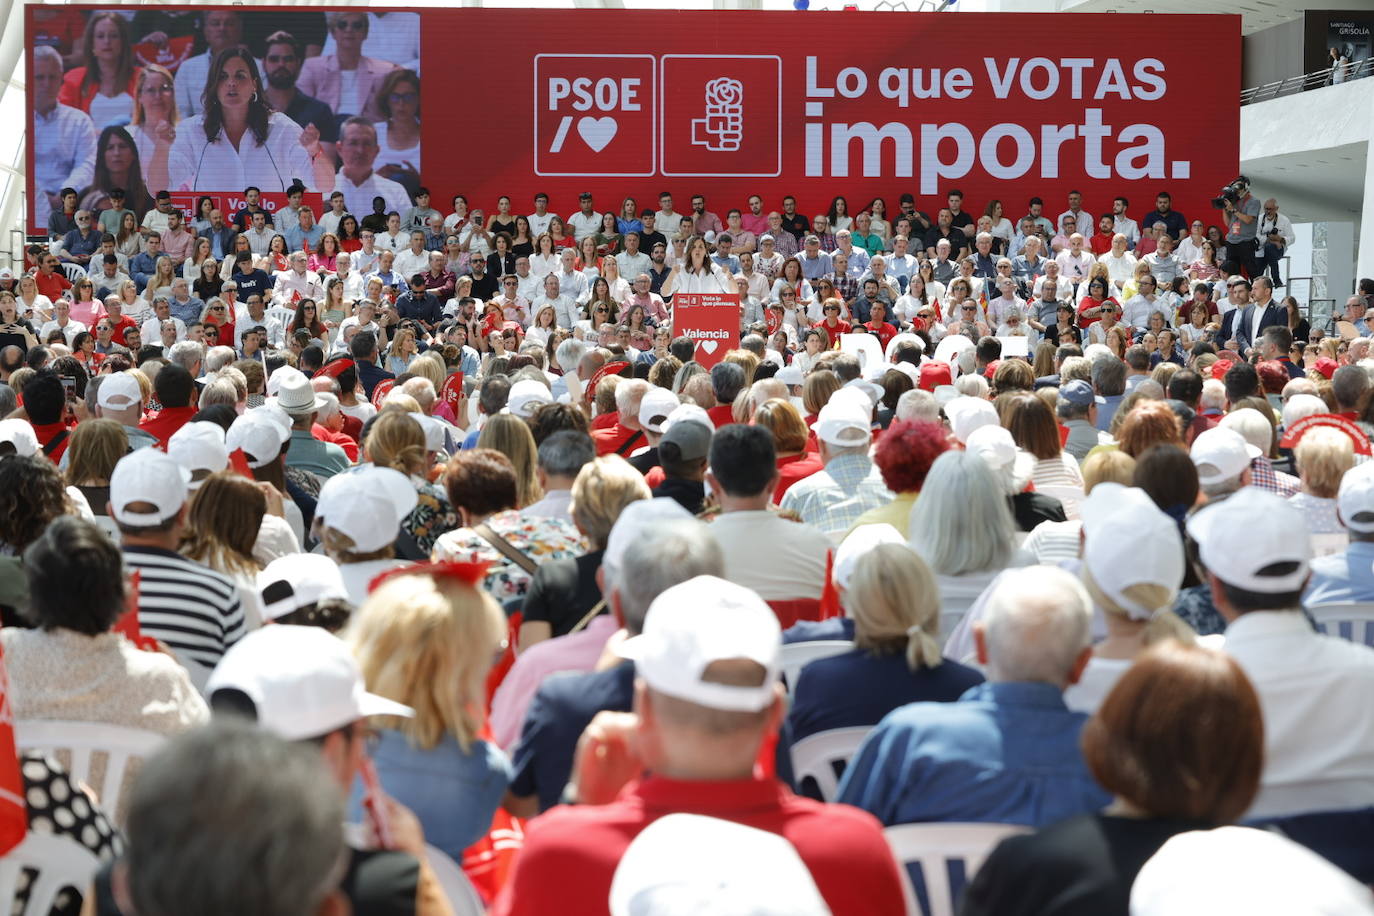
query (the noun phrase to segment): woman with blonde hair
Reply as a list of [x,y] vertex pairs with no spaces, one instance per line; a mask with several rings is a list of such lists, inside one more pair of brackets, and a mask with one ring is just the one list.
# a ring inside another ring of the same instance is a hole
[[396,331],[387,353],[386,370],[398,376],[406,372],[417,355],[417,345],[414,331],[407,327],[401,327]]
[[978,671],[942,657],[939,643],[940,593],[932,570],[888,525],[867,526],[849,537],[859,558],[850,567],[844,543],[836,554],[836,579],[843,582],[843,602],[847,616],[853,621],[855,649],[806,664],[797,681],[788,718],[790,737],[793,742],[830,729],[874,726],[889,712],[911,702],[951,702],[985,679]]
[[1345,434],[1333,428],[1314,428],[1302,435],[1294,450],[1295,463],[1302,486],[1302,491],[1290,497],[1288,501],[1302,510],[1311,534],[1343,534],[1347,530],[1337,514],[1336,499],[1342,478],[1355,464],[1352,440]]
[[[413,708],[413,718],[376,718],[376,739],[369,751],[384,791],[417,814],[428,842],[459,862],[465,849],[486,833],[512,774],[508,759],[496,746],[478,737],[484,721],[485,681],[493,660],[503,648],[507,620],[496,602],[481,590],[482,568],[479,564],[435,564],[401,569],[385,577],[349,622],[348,638],[368,691]],[[361,819],[362,791],[356,788],[349,803],[352,819]]]
[[395,406],[387,405],[372,422],[362,446],[364,459],[377,467],[391,468],[405,475],[417,492],[417,505],[401,522],[395,549],[400,559],[423,560],[428,558],[439,535],[458,526],[458,519],[443,490],[428,481],[429,457],[426,447],[425,431],[415,416]]
[[517,508],[523,508],[537,502],[543,495],[537,476],[537,449],[528,425],[523,420],[510,414],[497,414],[490,417],[479,435],[476,448],[493,449],[505,455],[511,462],[515,469],[517,481]]
[[179,552],[188,559],[201,563],[233,580],[238,590],[248,630],[262,625],[262,610],[255,578],[262,568],[254,556],[254,548],[264,516],[268,510],[267,497],[262,487],[233,471],[225,470],[209,475],[196,489],[189,502],[186,524]]
[[129,451],[128,435],[120,424],[110,419],[88,419],[72,429],[65,455],[67,466],[65,473],[67,483],[81,492],[96,515],[107,515],[111,477],[115,466]]
[[[603,615],[609,617],[597,577],[612,528],[625,507],[636,501],[650,499],[651,493],[643,475],[617,454],[596,457],[579,471],[571,490],[571,515],[576,528],[587,540],[590,550],[580,557],[551,560],[541,565],[533,576],[523,609],[524,616],[519,635],[518,650],[522,652],[538,642],[583,630]],[[609,619],[599,626],[608,638],[616,627]]]
[[806,375],[803,385],[803,405],[806,412],[804,419],[809,429],[814,424],[820,411],[829,401],[832,395],[843,386],[835,372],[828,369],[817,369]]

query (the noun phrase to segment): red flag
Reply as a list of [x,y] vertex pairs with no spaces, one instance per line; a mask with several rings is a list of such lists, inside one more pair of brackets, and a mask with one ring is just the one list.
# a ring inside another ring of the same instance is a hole
[[826,619],[843,616],[843,612],[833,574],[834,558],[834,551],[830,550],[827,554],[825,581],[820,602],[819,619]]
[[256,479],[253,474],[247,459],[246,453],[240,447],[229,454],[230,467],[247,479],[252,480]]
[[155,639],[141,635],[139,613],[140,573],[136,571],[130,575],[129,588],[125,609],[112,627],[113,632],[121,634],[138,648],[145,651],[160,651]]
[[23,840],[27,832],[27,814],[25,795],[14,732],[14,722],[9,695],[8,681],[3,660],[3,651],[0,649],[0,856],[5,855]]

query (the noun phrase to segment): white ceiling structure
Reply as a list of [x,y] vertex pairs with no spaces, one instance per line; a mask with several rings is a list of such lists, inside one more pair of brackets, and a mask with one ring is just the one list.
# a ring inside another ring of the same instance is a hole
[[1247,35],[1277,25],[1302,18],[1306,9],[1339,10],[1370,10],[1370,0],[1059,0],[1056,9],[1063,12],[1183,13],[1190,14],[1207,13],[1240,15],[1242,19],[1242,32]]

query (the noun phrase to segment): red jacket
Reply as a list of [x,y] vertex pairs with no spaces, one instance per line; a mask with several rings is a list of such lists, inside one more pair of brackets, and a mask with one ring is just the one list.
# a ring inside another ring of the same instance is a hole
[[139,424],[139,428],[157,438],[164,445],[172,435],[190,420],[193,415],[198,412],[198,408],[193,406],[174,408],[163,408],[155,414],[146,418]]
[[319,441],[337,444],[342,448],[352,462],[357,462],[359,455],[358,443],[352,438],[342,432],[335,432],[315,422],[312,427],[312,436]]

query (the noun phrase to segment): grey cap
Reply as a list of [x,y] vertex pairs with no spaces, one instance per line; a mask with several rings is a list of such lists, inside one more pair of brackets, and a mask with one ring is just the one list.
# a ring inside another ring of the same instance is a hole
[[1059,396],[1070,403],[1079,407],[1091,405],[1094,401],[1094,392],[1089,384],[1081,380],[1073,380],[1061,386],[1059,390]]
[[676,449],[681,460],[696,460],[706,457],[709,452],[713,431],[700,423],[696,422],[679,422],[674,424],[664,433],[659,445],[660,453],[670,444]]

